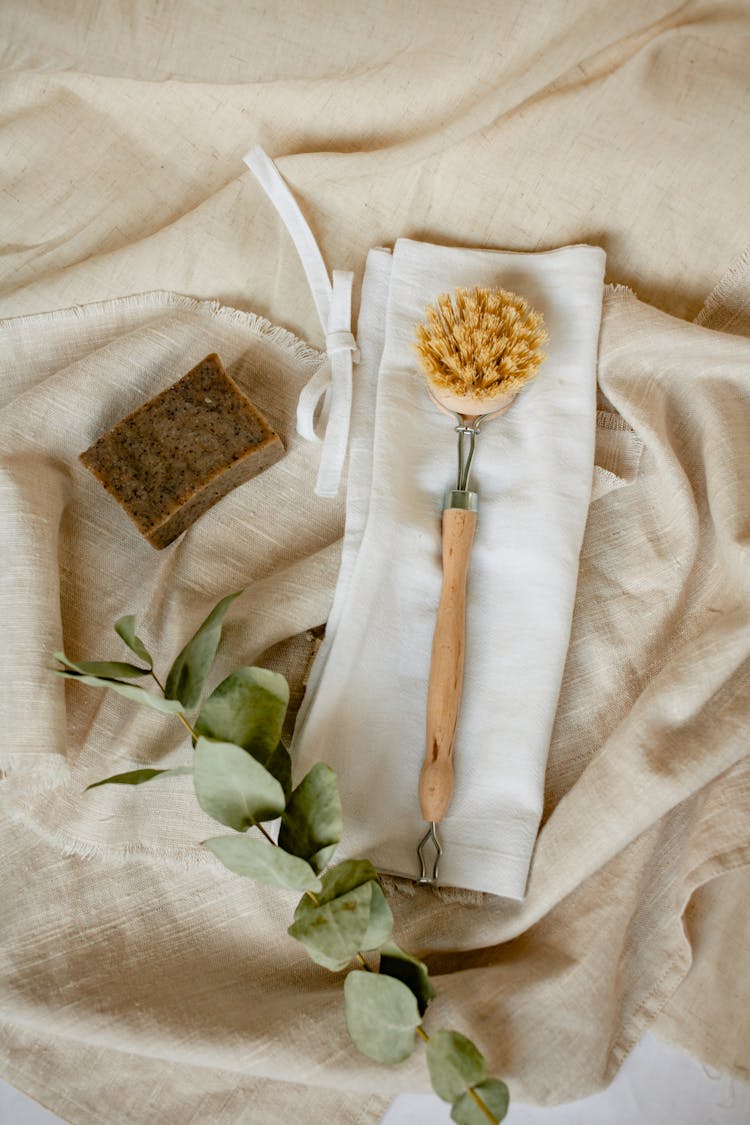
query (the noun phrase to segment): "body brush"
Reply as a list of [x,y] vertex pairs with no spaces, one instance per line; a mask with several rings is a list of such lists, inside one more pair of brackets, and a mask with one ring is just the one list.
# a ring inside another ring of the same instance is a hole
[[[432,648],[427,703],[425,756],[419,782],[419,799],[422,816],[430,825],[417,846],[421,883],[436,884],[438,864],[442,851],[436,828],[447,812],[453,792],[453,750],[462,690],[465,637],[466,579],[477,517],[478,495],[468,487],[476,440],[483,422],[506,413],[545,358],[540,348],[547,338],[542,316],[521,297],[504,289],[457,289],[453,296],[444,293],[426,311],[426,319],[417,329],[416,349],[431,398],[440,409],[455,418],[458,437],[458,467],[456,488],[445,493],[442,517],[442,585]],[[431,844],[435,855],[430,875],[427,870],[426,849]]]

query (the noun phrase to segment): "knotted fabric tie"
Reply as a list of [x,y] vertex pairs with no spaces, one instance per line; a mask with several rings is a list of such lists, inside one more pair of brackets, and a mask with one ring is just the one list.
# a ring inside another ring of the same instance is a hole
[[322,497],[334,498],[338,493],[347,449],[352,396],[352,365],[359,362],[360,353],[351,330],[351,301],[353,272],[334,270],[330,280],[321,254],[314,237],[294,198],[274,163],[260,146],[255,145],[243,159],[276,208],[294,242],[313,296],[326,339],[326,361],[301,391],[297,409],[297,431],[304,439],[321,441],[315,430],[315,416],[320,406],[320,422],[324,429],[323,445],[315,493]]

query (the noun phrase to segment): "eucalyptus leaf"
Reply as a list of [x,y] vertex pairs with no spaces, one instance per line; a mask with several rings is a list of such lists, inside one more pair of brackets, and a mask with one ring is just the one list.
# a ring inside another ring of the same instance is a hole
[[280,740],[267,760],[261,762],[271,775],[275,777],[282,787],[287,801],[292,791],[292,763],[290,754],[285,745]]
[[279,741],[289,699],[289,688],[284,676],[269,670],[253,667],[242,667],[224,679],[214,690],[204,703],[195,725],[196,733],[240,745],[265,765],[266,760],[274,751]]
[[239,591],[222,599],[214,608],[175,660],[169,672],[165,687],[166,699],[178,699],[187,710],[195,708],[199,703],[205,679],[213,662],[220,638],[224,618],[231,604],[243,591]]
[[375,881],[371,881],[372,893],[370,913],[368,927],[362,940],[361,950],[371,950],[379,948],[391,935],[393,927],[393,917],[380,884]]
[[126,662],[83,661],[78,664],[81,671],[87,674],[106,679],[113,678],[136,678],[150,674],[150,669],[145,669]]
[[317,891],[321,886],[320,880],[308,863],[263,840],[243,835],[213,837],[203,842],[230,871],[269,885],[300,891],[310,890]]
[[435,991],[430,981],[426,965],[420,960],[403,950],[396,943],[388,942],[382,946],[380,961],[379,972],[400,980],[409,987],[416,997],[420,1015],[424,1014],[430,1002],[435,996]]
[[[56,652],[52,654],[54,658],[70,670],[82,673],[80,666],[72,661],[62,652]],[[60,672],[59,668],[53,670]]]
[[328,902],[341,895],[365,883],[377,880],[377,872],[369,860],[351,859],[342,862],[324,873],[322,877],[322,891],[319,898],[322,903]]
[[320,849],[309,858],[310,865],[319,873],[323,871],[335,853],[337,845],[333,844]]
[[343,815],[335,772],[323,763],[316,763],[292,793],[282,818],[279,834],[279,845],[292,854],[307,860],[316,871],[320,872],[332,855],[340,839],[343,828]]
[[317,905],[307,896],[300,901],[295,912],[293,925],[289,927],[288,933],[303,944],[314,961],[333,971],[341,971],[362,948],[362,942],[368,926],[372,896],[372,882],[364,883],[329,901]]
[[315,903],[308,896],[302,899],[296,909],[293,923],[288,932],[303,944],[316,962],[334,971],[342,970],[360,950],[373,947],[381,935],[388,936],[392,923],[392,918],[377,880],[377,873],[371,863],[365,860],[346,860],[323,874]]
[[115,631],[132,651],[151,668],[153,667],[153,660],[149,652],[143,642],[135,633],[135,616],[131,614],[122,617],[115,623],[114,627]]
[[64,678],[78,681],[89,686],[110,689],[121,695],[165,714],[177,714],[185,712],[182,704],[177,700],[170,700],[146,691],[145,689],[136,685],[80,673],[76,671],[67,671],[55,668],[56,674]]
[[69,669],[80,673],[94,676],[101,679],[115,679],[119,677],[134,678],[150,674],[150,670],[139,667],[127,662],[84,661],[74,662],[68,659],[62,651],[52,655]]
[[469,1039],[458,1032],[446,1030],[439,1030],[431,1035],[426,1047],[427,1060],[432,1086],[439,1097],[448,1102],[453,1103],[463,1095],[469,1087],[482,1082],[487,1078],[486,1062],[483,1056]]
[[421,1023],[415,997],[405,985],[391,977],[353,969],[348,975],[344,984],[346,1019],[351,1038],[362,1053],[381,1063],[394,1064],[407,1059],[414,1049],[415,1029]]
[[86,787],[86,791],[103,785],[110,784],[139,785],[158,777],[179,776],[192,774],[194,769],[190,766],[161,769],[144,768],[113,775],[100,781],[93,783]]
[[216,742],[201,736],[197,742],[195,751],[194,780],[196,795],[201,808],[219,822],[238,831],[244,831],[255,822],[274,819],[283,811],[285,803],[284,791],[278,781],[259,763],[241,747],[226,742]]
[[[473,1087],[475,1092],[493,1116],[497,1124],[506,1117],[509,1103],[509,1091],[505,1083],[500,1080],[491,1078]],[[454,1102],[451,1112],[451,1119],[459,1125],[488,1125],[489,1120],[485,1112],[478,1106],[468,1091]]]

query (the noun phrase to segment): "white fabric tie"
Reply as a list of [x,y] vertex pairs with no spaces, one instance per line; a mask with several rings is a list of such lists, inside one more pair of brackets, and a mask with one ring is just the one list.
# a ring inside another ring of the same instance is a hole
[[244,161],[256,177],[283,220],[299,254],[326,338],[326,361],[301,391],[297,409],[297,431],[306,440],[321,442],[315,428],[316,415],[320,409],[319,421],[324,430],[323,446],[315,492],[318,496],[332,498],[338,494],[347,449],[352,396],[352,365],[359,362],[360,353],[351,329],[351,302],[353,272],[334,270],[330,280],[321,254],[314,237],[294,198],[274,163],[260,146],[256,145],[244,156]]

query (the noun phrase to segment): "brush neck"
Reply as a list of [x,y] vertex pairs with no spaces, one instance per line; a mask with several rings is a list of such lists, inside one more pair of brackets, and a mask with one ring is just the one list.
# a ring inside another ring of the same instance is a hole
[[456,509],[471,511],[476,512],[478,509],[478,494],[473,491],[465,489],[448,490],[444,495],[443,504],[443,511],[447,510]]

